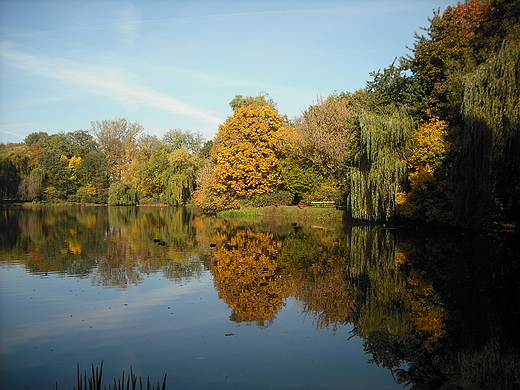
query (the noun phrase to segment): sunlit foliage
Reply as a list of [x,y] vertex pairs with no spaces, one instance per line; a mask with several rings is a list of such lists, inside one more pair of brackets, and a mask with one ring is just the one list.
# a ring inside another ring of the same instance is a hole
[[409,169],[408,176],[411,188],[409,192],[399,194],[398,198],[399,208],[401,213],[411,218],[426,221],[439,220],[445,220],[449,217],[447,209],[449,205],[447,200],[443,198],[442,188],[447,186],[446,171],[443,167],[446,161],[451,145],[447,139],[449,123],[433,116],[427,121],[422,121],[413,138],[413,151],[406,161]]
[[281,249],[282,241],[276,240],[270,233],[256,232],[246,229],[238,229],[229,231],[221,231],[214,238],[216,244],[212,269],[214,275],[219,296],[233,309],[232,319],[237,322],[248,321],[256,321],[261,324],[265,321],[272,319],[282,307],[282,302],[289,294],[290,290],[281,276],[282,272],[277,263],[276,258]]
[[269,106],[276,110],[277,106],[276,102],[271,98],[270,98],[268,93],[262,91],[259,95],[255,96],[250,96],[236,95],[234,99],[233,99],[229,104],[234,112],[240,107],[252,105]]
[[132,123],[125,118],[120,118],[112,120],[94,121],[91,124],[91,131],[96,137],[100,148],[104,153],[108,162],[109,170],[109,177],[111,181],[130,180],[129,172],[134,155],[137,149],[138,139],[144,129],[138,122]]
[[296,149],[296,154],[312,162],[314,168],[325,177],[331,177],[336,180],[340,179],[341,170],[344,160],[353,147],[356,139],[355,114],[348,97],[333,94],[325,98],[320,97],[315,105],[309,107],[295,123],[295,127],[297,136],[296,140],[297,144],[293,145]]
[[403,186],[407,177],[407,169],[405,161],[408,156],[411,144],[411,140],[415,130],[412,118],[402,109],[392,109],[385,113],[363,112],[359,115],[360,127],[360,134],[359,138],[360,149],[357,155],[352,159],[347,178],[350,191],[348,199],[351,212],[354,218],[369,220],[387,220],[397,215],[397,194],[403,191]]
[[220,126],[215,141],[212,154],[212,158],[215,163],[215,188],[220,193],[227,193],[232,196],[243,197],[250,197],[255,194],[270,193],[281,183],[281,176],[277,167],[279,155],[284,139],[284,133],[286,129],[283,119],[271,106],[250,105],[237,108],[233,116],[229,117],[224,124]]

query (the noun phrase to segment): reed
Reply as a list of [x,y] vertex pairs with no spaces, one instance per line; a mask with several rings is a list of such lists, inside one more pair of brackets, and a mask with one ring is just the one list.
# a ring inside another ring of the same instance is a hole
[[[114,378],[113,383],[102,387],[102,382],[103,360],[99,367],[95,367],[92,363],[91,370],[91,377],[87,377],[87,371],[81,372],[79,362],[77,366],[77,389],[74,386],[74,390],[100,390],[102,389],[107,390],[166,390],[166,382],[167,374],[165,374],[162,383],[158,382],[156,386],[152,385],[148,376],[143,386],[143,381],[141,377],[137,377],[133,371],[132,367],[130,367],[130,372],[127,376],[123,370],[121,379],[118,380]],[[56,382],[56,390],[58,390],[58,385]]]

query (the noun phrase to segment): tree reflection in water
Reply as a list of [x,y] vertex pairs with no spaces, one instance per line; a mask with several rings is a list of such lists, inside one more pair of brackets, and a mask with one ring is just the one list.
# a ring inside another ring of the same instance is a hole
[[[295,225],[289,222],[243,223],[199,215],[185,208],[166,208],[104,207],[36,207],[32,209],[1,208],[0,217],[1,229],[0,254],[2,261],[21,263],[31,272],[41,274],[53,272],[92,278],[94,284],[123,287],[139,282],[150,273],[160,272],[172,280],[199,276],[207,270],[211,271],[220,297],[231,308],[231,321],[266,327],[272,323],[288,297],[295,298],[303,313],[314,321],[317,328],[334,330],[346,324],[353,324],[353,334],[362,338],[370,361],[391,370],[398,383],[410,383],[413,389],[520,389],[520,260],[520,241],[514,233],[474,234],[457,232],[409,231],[375,226]],[[165,240],[166,246],[158,245],[153,239]]]
[[[2,246],[1,251],[4,259],[23,264],[32,272],[40,274],[51,273],[63,273],[92,278],[94,285],[122,287],[138,283],[148,274],[161,271],[167,278],[174,280],[200,275],[205,268],[199,254],[195,228],[190,224],[192,217],[191,211],[183,208],[133,207],[113,207],[35,206],[31,208],[4,208],[0,220],[3,230],[18,230],[17,239],[11,239]],[[153,241],[158,238],[167,240],[168,245],[161,246]]]

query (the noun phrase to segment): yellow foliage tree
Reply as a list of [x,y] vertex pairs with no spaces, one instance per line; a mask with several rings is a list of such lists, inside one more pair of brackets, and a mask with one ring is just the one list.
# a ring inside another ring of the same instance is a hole
[[291,129],[284,124],[282,116],[272,106],[251,104],[253,105],[238,107],[233,115],[228,118],[219,128],[212,153],[212,159],[215,164],[215,189],[220,193],[240,197],[250,197],[256,194],[268,193],[273,191],[275,187],[281,183],[281,176],[277,167],[280,154],[283,149],[284,137]]
[[398,200],[402,214],[428,220],[433,219],[439,220],[441,211],[442,203],[438,196],[437,191],[443,187],[442,180],[439,176],[438,171],[442,169],[451,146],[448,140],[449,123],[433,116],[427,121],[425,121],[420,124],[414,136],[414,148],[411,155],[407,160],[409,171],[408,178],[410,182],[411,192],[398,194]]
[[212,268],[220,298],[224,300],[233,310],[233,319],[238,322],[245,321],[256,321],[260,324],[274,317],[282,307],[284,299],[290,295],[291,287],[284,277],[284,272],[278,265],[276,259],[281,249],[282,242],[269,233],[255,232],[249,229],[241,229],[233,231],[222,230],[214,237],[216,244]]
[[[77,180],[77,176],[76,172],[83,162],[83,158],[74,155],[69,159],[68,160],[68,165],[66,168],[70,173],[69,181],[75,181]],[[65,157],[66,159],[66,156],[62,156],[62,158]]]

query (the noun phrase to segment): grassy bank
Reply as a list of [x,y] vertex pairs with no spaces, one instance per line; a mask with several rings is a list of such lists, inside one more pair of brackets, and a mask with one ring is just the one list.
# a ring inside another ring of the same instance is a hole
[[284,206],[267,206],[269,207],[251,208],[243,208],[236,210],[228,210],[220,212],[217,215],[222,218],[238,220],[258,220],[281,219],[293,222],[303,222],[320,220],[321,221],[341,221],[344,215],[344,211],[331,208],[310,207]]

